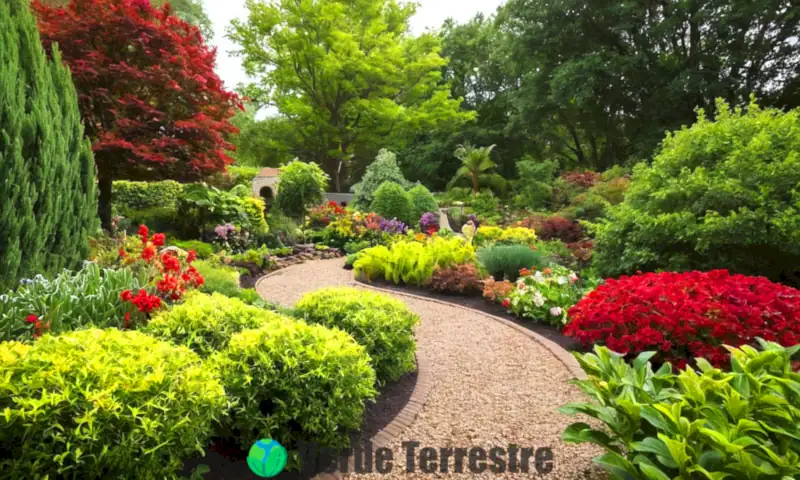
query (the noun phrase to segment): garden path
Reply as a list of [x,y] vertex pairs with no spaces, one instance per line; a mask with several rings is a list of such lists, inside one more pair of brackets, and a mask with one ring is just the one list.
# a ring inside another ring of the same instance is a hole
[[[418,441],[421,448],[484,447],[487,451],[494,446],[551,447],[554,454],[553,471],[540,478],[555,479],[587,479],[605,477],[591,463],[591,458],[602,453],[588,445],[564,444],[560,433],[574,420],[556,411],[564,403],[584,400],[583,393],[569,383],[571,372],[553,353],[531,337],[482,313],[436,302],[392,293],[422,318],[416,332],[419,353],[426,359],[432,380],[427,402],[414,421],[389,444],[393,451],[394,467],[389,475],[350,475],[350,477],[401,478],[461,477],[478,478],[537,478],[532,460],[530,474],[500,475],[488,471],[477,475],[469,473],[466,460],[463,474],[421,473],[418,467],[415,473],[406,473],[406,450],[401,444],[405,441]],[[346,285],[353,283],[352,271],[343,270],[343,258],[310,262],[289,267],[261,280],[257,286],[260,295],[267,300],[290,306],[305,293],[325,286]],[[452,457],[449,470],[453,471]]]

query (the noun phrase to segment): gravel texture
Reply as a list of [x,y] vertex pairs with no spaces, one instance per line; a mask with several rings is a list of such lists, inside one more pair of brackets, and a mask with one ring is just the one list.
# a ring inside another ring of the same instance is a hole
[[[568,382],[570,375],[567,369],[552,353],[524,334],[482,314],[428,301],[406,297],[398,294],[397,298],[403,301],[422,318],[416,332],[419,352],[424,355],[430,365],[433,384],[426,404],[414,422],[390,445],[393,451],[393,467],[388,474],[348,475],[354,478],[434,478],[439,477],[583,479],[606,478],[590,460],[603,452],[588,445],[564,444],[560,438],[562,432],[574,419],[556,412],[565,403],[584,400],[583,394]],[[470,473],[468,459],[464,460],[464,473],[454,473],[454,459],[450,457],[448,473],[419,471],[419,448],[430,447],[435,449],[483,447],[487,452],[493,447],[507,448],[510,444],[532,448],[550,447],[553,453],[552,471],[539,475],[531,459],[529,473]],[[342,258],[312,262],[289,267],[258,283],[258,292],[267,300],[290,306],[305,293],[325,286],[346,285],[353,281],[352,272],[342,269]],[[407,472],[405,440],[419,442],[414,473]]]

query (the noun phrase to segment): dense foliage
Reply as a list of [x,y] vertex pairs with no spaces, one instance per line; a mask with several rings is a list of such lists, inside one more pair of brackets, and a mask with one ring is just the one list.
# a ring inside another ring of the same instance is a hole
[[635,170],[630,188],[623,203],[611,209],[608,217],[596,227],[595,261],[599,270],[607,276],[659,269],[680,270],[726,268],[738,273],[765,275],[771,279],[797,283],[800,275],[800,215],[796,209],[800,198],[800,109],[784,113],[771,109],[761,109],[753,102],[746,111],[735,109],[720,101],[717,105],[716,121],[711,121],[701,112],[697,124],[668,136],[651,166],[640,165]]
[[495,280],[505,280],[514,281],[519,277],[521,269],[544,268],[548,263],[547,259],[539,252],[526,245],[492,245],[478,250],[477,255],[478,261]]
[[375,192],[373,201],[371,207],[372,211],[386,219],[396,219],[406,223],[410,223],[410,204],[409,197],[404,188],[396,183],[388,181],[381,184]]
[[791,363],[800,346],[787,349],[761,341],[760,351],[748,346],[731,350],[730,371],[719,370],[704,360],[698,360],[699,372],[689,368],[676,374],[667,363],[654,372],[648,360],[654,352],[641,353],[631,364],[604,347],[595,347],[595,354],[575,355],[589,378],[573,382],[592,399],[592,403],[569,404],[561,409],[561,413],[586,415],[595,419],[595,427],[583,422],[572,424],[563,434],[564,441],[579,443],[590,442],[602,448],[607,452],[594,460],[616,478],[669,479],[673,478],[692,479],[728,478],[747,479],[788,479],[800,476],[800,446],[797,439],[800,434],[800,374],[793,372]]
[[45,335],[31,346],[9,341],[0,345],[0,370],[4,373],[0,386],[0,442],[6,454],[0,460],[0,471],[9,478],[75,478],[90,479],[129,477],[148,479],[175,477],[183,467],[183,461],[200,450],[210,438],[214,424],[226,406],[225,392],[215,372],[205,366],[197,355],[183,347],[177,347],[137,332],[125,332],[115,329],[88,329],[57,336]]
[[396,159],[396,154],[389,150],[385,149],[381,149],[373,162],[367,167],[361,180],[352,186],[351,190],[355,195],[354,199],[355,207],[363,210],[369,209],[374,199],[375,191],[385,182],[393,182],[405,188],[409,187],[409,183],[405,178],[398,165]]
[[482,285],[480,272],[474,264],[463,264],[446,267],[436,267],[430,279],[430,286],[432,289],[448,293],[457,293],[461,294],[478,292],[482,290]]
[[129,209],[142,209],[156,207],[176,207],[179,200],[183,193],[183,185],[177,182],[170,180],[155,182],[131,181],[116,181],[113,183],[112,198],[113,205],[122,213]]
[[[295,321],[274,323],[264,328],[249,330],[233,335],[227,348],[213,357],[211,361],[219,371],[227,393],[233,401],[225,425],[244,449],[260,438],[273,438],[290,450],[295,448],[299,440],[318,442],[321,446],[344,447],[348,442],[347,430],[360,427],[365,402],[375,397],[375,373],[369,363],[371,357],[345,332]],[[298,467],[299,461],[295,452],[289,466]]]
[[350,288],[327,288],[304,295],[295,305],[296,315],[308,322],[320,324],[330,328],[338,328],[352,335],[355,340],[366,349],[376,374],[376,380],[379,385],[394,381],[415,368],[415,359],[416,343],[413,336],[413,329],[420,319],[401,302],[381,294]]
[[324,202],[324,194],[328,186],[329,177],[316,163],[305,163],[296,159],[280,169],[280,182],[278,188],[278,192],[275,202],[276,207],[288,216],[297,217],[303,217],[309,209]]
[[762,277],[751,277],[729,274],[725,269],[706,272],[670,273],[649,273],[609,280],[589,294],[569,311],[569,323],[563,332],[587,345],[598,344],[607,346],[615,351],[632,356],[647,350],[655,350],[659,361],[669,361],[681,367],[695,357],[701,357],[718,366],[728,363],[728,353],[724,345],[736,346],[753,343],[757,337],[789,346],[800,343],[800,291],[783,285],[773,283]]
[[15,286],[19,279],[40,274],[55,274],[65,267],[76,268],[89,252],[89,237],[97,229],[95,173],[90,145],[83,138],[84,131],[78,109],[78,101],[69,70],[62,65],[60,52],[55,48],[49,61],[40,45],[35,22],[25,0],[9,0],[0,5],[0,180],[0,293]]
[[[408,190],[409,206],[409,213],[408,220],[411,225],[420,221],[421,217],[426,213],[435,213],[437,225],[438,225],[439,211],[438,204],[430,191],[423,184],[418,184]],[[428,230],[423,228],[423,231]]]
[[577,283],[579,279],[575,273],[561,266],[555,266],[534,271],[526,269],[522,271],[514,289],[508,292],[502,300],[502,304],[517,316],[560,327],[567,321],[567,310],[578,301],[583,293]]
[[42,41],[48,51],[57,43],[70,70],[77,89],[81,114],[87,135],[92,140],[98,176],[100,215],[105,227],[110,227],[112,183],[114,179],[193,178],[223,170],[233,161],[225,152],[233,147],[226,138],[237,129],[228,121],[240,104],[237,95],[225,90],[215,71],[216,51],[205,44],[199,29],[171,14],[169,7],[155,8],[148,2],[133,0],[71,0],[65,7],[57,8],[34,1],[32,5],[38,16]]

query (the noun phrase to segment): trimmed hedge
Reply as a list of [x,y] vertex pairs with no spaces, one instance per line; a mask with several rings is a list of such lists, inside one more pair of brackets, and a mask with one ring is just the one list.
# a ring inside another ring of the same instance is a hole
[[407,224],[410,224],[410,204],[408,195],[402,186],[388,180],[380,185],[374,194],[374,200],[371,206],[371,210],[388,220],[395,218]]
[[174,478],[182,468],[184,460],[200,450],[210,437],[219,412],[224,410],[226,403],[225,392],[215,372],[205,366],[198,356],[185,347],[177,347],[136,331],[87,329],[58,336],[45,335],[31,346],[10,342],[0,345],[0,412],[0,444],[5,452],[0,458],[0,471],[4,478],[64,478],[89,479],[112,478]]
[[413,329],[420,319],[401,302],[384,295],[351,288],[326,288],[304,295],[295,306],[296,315],[310,322],[344,330],[353,336],[357,342],[365,347],[371,358],[379,385],[395,380],[415,368],[415,357],[416,345],[413,335]]
[[[219,370],[226,391],[233,401],[226,427],[244,449],[260,438],[273,438],[290,450],[296,447],[298,441],[314,442],[324,446],[343,447],[349,443],[348,430],[360,427],[366,402],[377,395],[374,387],[375,373],[369,364],[369,357],[363,348],[344,332],[297,321],[276,323],[259,329],[249,330],[233,335],[227,348],[212,357],[211,364]],[[289,468],[298,467],[297,454],[291,454]]]
[[113,182],[112,196],[112,202],[118,209],[145,209],[157,207],[168,207],[175,208],[179,199],[183,192],[183,185],[175,181],[169,180],[155,182],[133,181],[117,181]]
[[194,293],[187,296],[184,303],[162,312],[153,317],[143,331],[156,337],[171,341],[179,345],[187,346],[200,355],[205,357],[225,348],[233,335],[247,329],[258,328],[277,321],[290,321],[286,318],[258,307],[248,305],[240,300],[215,293],[211,295]]
[[430,212],[435,213],[438,219],[439,209],[438,204],[430,191],[426,187],[421,184],[418,184],[408,191],[409,205],[409,220],[411,224],[418,223],[420,219],[425,213]]

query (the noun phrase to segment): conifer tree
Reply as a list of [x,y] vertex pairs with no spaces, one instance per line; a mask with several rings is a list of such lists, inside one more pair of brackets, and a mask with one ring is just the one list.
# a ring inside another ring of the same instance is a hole
[[13,287],[21,278],[56,272],[65,267],[75,267],[88,256],[88,236],[98,228],[95,171],[90,142],[84,139],[76,92],[68,69],[63,65],[57,48],[49,61],[42,47],[34,18],[26,0],[3,0],[0,4],[0,291]]

